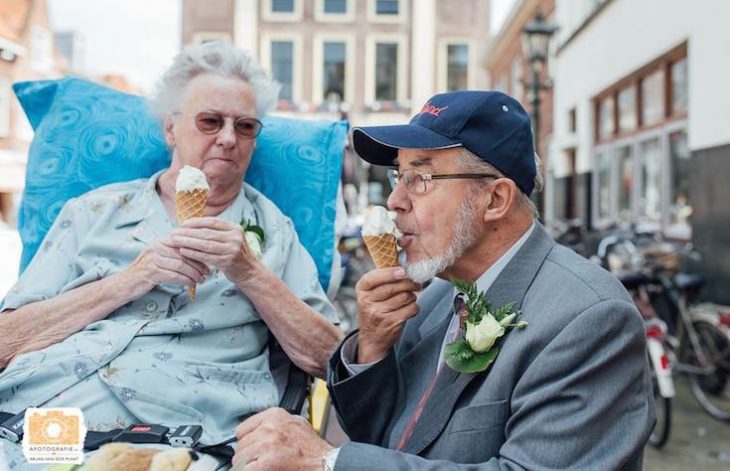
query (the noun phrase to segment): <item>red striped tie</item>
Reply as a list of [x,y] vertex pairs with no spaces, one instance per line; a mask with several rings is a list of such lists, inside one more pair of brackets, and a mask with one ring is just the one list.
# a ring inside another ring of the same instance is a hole
[[[430,383],[424,392],[407,424],[401,437],[396,447],[396,451],[403,451],[411,436],[419,419],[427,401],[436,383],[440,369],[440,365]],[[458,339],[461,335],[463,331],[465,321],[468,314],[462,296],[458,295],[454,304],[454,311],[459,313],[459,323],[457,328],[451,338],[452,341]]]

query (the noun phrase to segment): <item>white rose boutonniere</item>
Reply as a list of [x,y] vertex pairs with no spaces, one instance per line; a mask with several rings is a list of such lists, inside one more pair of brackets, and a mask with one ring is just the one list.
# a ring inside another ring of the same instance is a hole
[[260,226],[253,224],[247,220],[241,221],[241,226],[243,230],[245,239],[248,246],[251,250],[255,257],[259,260],[263,257],[263,248],[265,240],[265,234],[263,230]]
[[515,303],[509,303],[494,310],[483,293],[478,292],[475,284],[452,279],[452,284],[465,295],[465,303],[468,316],[460,321],[464,323],[464,337],[446,345],[444,353],[444,360],[450,368],[463,373],[473,373],[483,371],[496,359],[500,349],[494,346],[495,342],[513,327],[524,328],[528,324],[523,321],[512,323],[521,312],[513,312],[512,309]]

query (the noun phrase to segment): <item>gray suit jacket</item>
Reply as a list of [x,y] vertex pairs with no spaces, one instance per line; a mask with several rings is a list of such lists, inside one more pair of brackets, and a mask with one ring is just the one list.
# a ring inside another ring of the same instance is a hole
[[438,365],[440,348],[452,313],[452,285],[442,280],[435,280],[419,297],[420,314],[408,321],[398,343],[384,359],[363,372],[350,377],[342,365],[339,348],[330,361],[328,384],[342,426],[353,442],[343,445],[335,468],[351,470],[428,469],[587,469],[594,470],[641,469],[643,449],[655,420],[642,319],[621,284],[606,271],[553,242],[539,225],[487,292],[487,299],[496,306],[515,301],[523,312],[520,318],[529,324],[524,330],[513,329],[499,341],[500,355],[487,371],[475,374],[461,374],[442,366],[437,382],[404,452],[393,450]]

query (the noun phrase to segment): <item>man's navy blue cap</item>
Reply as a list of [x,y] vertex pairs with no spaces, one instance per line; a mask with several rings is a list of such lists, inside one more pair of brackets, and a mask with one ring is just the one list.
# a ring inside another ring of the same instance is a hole
[[463,147],[493,166],[516,183],[520,190],[529,196],[533,189],[536,172],[535,157],[530,119],[522,106],[514,98],[497,91],[459,91],[434,95],[411,120],[409,124],[380,126],[358,127],[353,129],[353,146],[358,155],[366,161],[376,165],[393,166],[399,148],[424,149],[440,149]]

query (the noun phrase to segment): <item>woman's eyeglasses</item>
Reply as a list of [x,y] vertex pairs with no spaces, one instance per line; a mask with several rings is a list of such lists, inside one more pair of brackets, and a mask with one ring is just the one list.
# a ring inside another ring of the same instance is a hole
[[400,171],[396,169],[388,169],[388,178],[393,190],[399,182],[403,182],[408,192],[412,194],[423,194],[429,192],[432,186],[430,182],[440,179],[472,179],[495,178],[503,178],[499,175],[483,173],[467,173],[445,174],[433,174],[423,173],[413,169],[409,169]]
[[[227,118],[218,113],[208,112],[201,112],[195,115],[191,115],[179,112],[174,113],[193,117],[197,129],[201,132],[209,135],[218,133],[223,127]],[[246,139],[255,139],[260,133],[263,126],[262,122],[256,118],[244,116],[234,119],[233,123],[234,131],[239,138]]]

